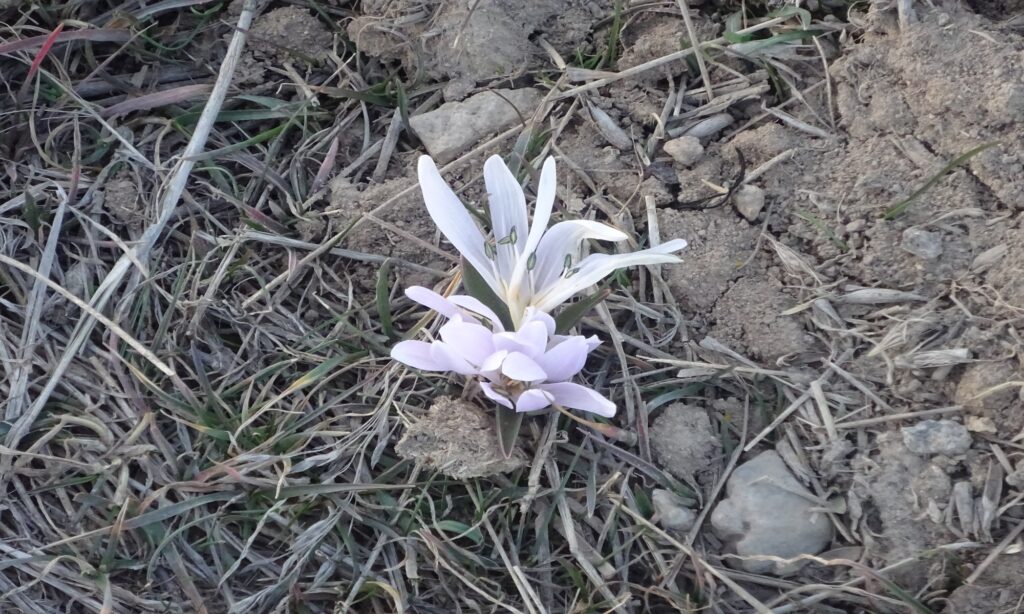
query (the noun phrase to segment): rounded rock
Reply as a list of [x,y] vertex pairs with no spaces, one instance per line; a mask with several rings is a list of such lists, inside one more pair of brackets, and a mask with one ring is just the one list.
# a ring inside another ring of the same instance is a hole
[[[766,451],[738,467],[727,481],[727,497],[715,509],[711,516],[712,529],[718,537],[724,541],[741,557],[772,556],[790,560],[804,554],[818,554],[832,542],[833,526],[828,516],[819,510],[824,506],[816,503],[814,495],[791,474],[779,454],[774,451]],[[799,560],[789,562],[753,559],[740,561],[739,566],[747,572],[786,575],[796,573],[807,562]]]
[[664,151],[678,163],[683,166],[689,167],[699,161],[703,155],[704,149],[699,139],[693,136],[684,136],[667,141],[664,145]]

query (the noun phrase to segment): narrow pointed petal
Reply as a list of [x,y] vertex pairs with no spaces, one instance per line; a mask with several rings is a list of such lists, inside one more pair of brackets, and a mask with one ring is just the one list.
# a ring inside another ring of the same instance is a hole
[[426,342],[409,340],[400,342],[393,347],[390,354],[392,359],[414,368],[426,371],[442,371],[447,369],[447,365],[439,362],[433,358],[431,351],[431,344]]
[[430,344],[431,358],[438,364],[442,366],[442,370],[452,371],[461,375],[477,375],[478,369],[465,360],[457,349],[443,342],[436,341]]
[[537,387],[553,395],[553,402],[568,408],[591,412],[609,418],[615,415],[616,408],[615,404],[595,391],[579,384],[568,382],[542,384]]
[[535,359],[537,363],[547,374],[547,381],[554,382],[567,381],[580,372],[585,365],[589,349],[587,338],[580,336],[573,336],[563,341]]
[[443,296],[427,288],[419,286],[411,286],[405,289],[406,296],[412,300],[437,312],[446,317],[451,318],[459,313],[458,306]]
[[447,344],[458,351],[463,358],[471,364],[479,367],[485,359],[494,353],[493,332],[485,327],[475,322],[464,321],[460,315],[442,326],[439,331],[440,338]]
[[533,305],[543,311],[550,311],[565,302],[571,297],[603,279],[618,269],[632,266],[677,263],[681,260],[671,253],[684,248],[687,244],[683,239],[677,239],[654,248],[626,254],[592,254],[582,261],[571,276],[559,278],[534,296]]
[[540,389],[530,389],[523,392],[516,401],[515,406],[515,411],[520,412],[528,412],[537,411],[549,407],[551,403],[552,395]]
[[496,257],[499,273],[502,279],[506,281],[510,278],[529,233],[525,195],[519,183],[500,157],[495,155],[487,159],[484,166],[484,178],[487,190],[493,232],[496,243]]
[[492,326],[492,330],[499,331],[505,330],[500,319],[493,310],[477,299],[471,296],[465,295],[452,295],[448,300],[452,303],[466,310],[479,315],[489,320]]
[[510,352],[503,362],[501,370],[502,374],[510,379],[525,382],[529,382],[540,381],[546,379],[546,374],[542,368],[530,357],[520,352]]
[[570,265],[574,267],[580,263],[581,243],[584,239],[591,239],[611,241],[621,241],[629,238],[626,234],[608,225],[588,220],[571,220],[555,224],[542,237],[537,248],[533,271],[534,293],[539,292],[559,278],[565,269],[567,255],[570,260]]
[[537,199],[530,229],[519,260],[513,273],[510,285],[511,291],[518,291],[526,277],[528,262],[531,256],[537,249],[549,223],[557,190],[555,158],[548,156],[543,165],[537,189]]
[[420,156],[418,163],[418,178],[425,204],[429,214],[441,232],[480,274],[492,289],[500,294],[501,290],[492,272],[492,263],[487,257],[484,250],[485,238],[460,200],[441,176],[430,156]]
[[486,397],[510,409],[514,409],[513,403],[506,397],[497,392],[489,382],[480,382],[480,387]]

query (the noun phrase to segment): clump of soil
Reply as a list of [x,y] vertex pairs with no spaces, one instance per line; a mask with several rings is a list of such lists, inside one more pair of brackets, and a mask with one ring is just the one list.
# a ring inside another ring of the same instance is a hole
[[[624,28],[622,33],[624,49],[617,63],[617,67],[622,70],[636,66],[691,46],[684,23],[681,18],[674,19],[665,14],[652,12],[644,14]],[[700,15],[694,18],[697,38],[703,41],[715,38],[720,25]],[[681,59],[652,71],[642,78],[652,81],[687,70],[686,61]]]
[[[865,538],[870,557],[882,560],[883,566],[919,556],[936,545],[952,542],[955,537],[936,519],[928,519],[929,509],[945,508],[953,489],[951,479],[942,468],[910,452],[905,446],[899,433],[892,432],[879,436],[877,456],[864,453],[853,464],[858,470],[851,496],[870,505],[869,513],[863,521],[867,525],[861,533]],[[933,561],[921,559],[898,568],[892,577],[902,586],[921,587],[928,579],[929,570]]]
[[256,58],[266,60],[272,63],[295,62],[315,63],[325,58],[331,49],[332,35],[326,28],[310,11],[297,6],[287,6],[270,11],[256,20],[251,30],[249,38],[249,47]]
[[[330,183],[331,195],[328,213],[336,217],[342,228],[360,220],[360,224],[341,242],[341,247],[359,252],[394,257],[403,261],[432,268],[442,272],[448,270],[454,263],[428,248],[426,244],[433,244],[437,229],[423,204],[420,192],[410,178],[402,177],[363,187],[351,183],[347,178],[338,177]],[[438,276],[421,270],[402,269],[406,285],[432,285]],[[354,281],[361,283],[372,293],[378,266],[367,266],[367,275],[354,276]],[[379,212],[379,221],[361,219],[364,215],[392,200],[396,200]]]
[[[445,89],[451,99],[460,99],[475,86],[475,82],[518,75],[548,62],[547,56],[535,41],[539,36],[568,59],[588,37],[595,23],[612,12],[612,3],[605,0],[582,2],[566,2],[562,0],[515,0],[503,2],[477,2],[473,0],[429,1],[397,0],[399,1],[362,3],[362,15],[351,21],[347,29],[349,36],[364,54],[374,57],[401,62],[408,74],[421,74],[440,80],[453,79],[459,86]],[[402,23],[402,28],[394,28],[394,23]]]
[[750,255],[756,240],[757,229],[727,210],[717,209],[705,211],[686,211],[666,210],[659,213],[659,221],[662,237],[684,237],[690,243],[685,251],[680,253],[684,265],[666,269],[666,277],[676,299],[688,309],[700,314],[709,312],[729,287],[729,283],[745,273],[740,267]]
[[140,229],[144,220],[142,214],[142,204],[140,200],[138,186],[127,172],[122,172],[115,175],[105,183],[103,190],[104,206],[108,213],[117,220],[133,229]]
[[983,572],[973,583],[960,586],[951,593],[944,611],[949,614],[989,614],[997,612],[1011,612],[1018,610],[1024,598],[1024,585],[1021,580],[1024,576],[1024,553],[1001,555],[990,565]]
[[1011,381],[1024,381],[1024,373],[1017,361],[1005,360],[993,363],[985,362],[975,364],[966,368],[961,376],[955,392],[955,401],[964,406],[965,410],[975,415],[990,418],[996,426],[999,436],[1004,439],[1011,440],[1024,431],[1024,402],[1021,397],[1021,388],[1015,385],[1001,386]]
[[721,462],[722,449],[720,441],[714,432],[707,412],[701,408],[680,403],[674,403],[664,409],[663,413],[652,423],[650,431],[651,447],[661,464],[676,477],[686,480],[696,480],[702,483],[708,482]]
[[423,463],[427,467],[459,480],[510,472],[523,467],[526,463],[525,455],[518,448],[510,458],[505,458],[500,450],[493,417],[469,402],[442,396],[432,405],[427,413],[409,427],[395,449],[401,457]]
[[[257,16],[250,31],[245,50],[235,76],[236,82],[253,86],[260,90],[276,87],[277,77],[268,78],[268,68],[288,64],[301,68],[317,65],[327,58],[332,48],[333,35],[309,10],[296,6],[285,6]],[[229,12],[240,11],[239,2],[229,7]]]
[[785,294],[780,283],[773,278],[766,276],[761,278],[744,277],[734,283],[716,303],[712,316],[715,322],[710,331],[712,336],[732,348],[771,364],[783,357],[807,352],[812,348],[813,341],[803,329],[799,320],[790,316],[785,316],[781,314],[796,302]]

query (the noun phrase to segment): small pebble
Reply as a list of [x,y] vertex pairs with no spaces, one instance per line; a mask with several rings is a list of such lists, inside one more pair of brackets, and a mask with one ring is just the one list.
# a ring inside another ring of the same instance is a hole
[[757,218],[764,206],[765,202],[765,195],[763,190],[756,186],[747,184],[740,187],[735,194],[733,200],[734,206],[741,215],[750,222],[754,222]]
[[678,163],[683,166],[689,167],[696,163],[703,156],[704,148],[698,138],[691,136],[684,136],[667,141],[664,145],[664,151]]
[[687,531],[694,526],[696,519],[696,512],[684,506],[678,496],[670,491],[662,489],[655,489],[652,493],[652,501],[659,524],[668,530]]
[[930,260],[936,259],[941,255],[943,251],[941,234],[917,228],[908,228],[903,232],[901,244],[901,248],[910,253],[923,259]]
[[866,220],[862,219],[858,219],[850,222],[846,224],[845,229],[847,233],[855,233],[861,231],[866,225]]
[[971,447],[971,436],[966,427],[960,423],[949,420],[925,420],[911,426],[901,428],[904,443],[911,452],[922,455],[929,455],[938,454],[952,456],[963,454]]

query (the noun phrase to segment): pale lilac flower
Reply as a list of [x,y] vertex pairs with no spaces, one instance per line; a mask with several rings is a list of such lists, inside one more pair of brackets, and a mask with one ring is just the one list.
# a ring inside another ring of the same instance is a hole
[[493,401],[518,412],[538,411],[556,403],[564,407],[592,412],[607,417],[614,415],[616,405],[594,390],[569,381],[582,370],[588,354],[601,343],[596,337],[556,335],[554,318],[533,307],[527,307],[517,330],[505,331],[498,317],[478,300],[465,296],[444,297],[426,288],[409,287],[406,295],[449,319],[438,331],[438,338],[431,342],[404,340],[392,348],[391,357],[409,366],[427,371],[449,371],[477,379],[484,394]]
[[585,239],[622,241],[628,238],[625,233],[602,223],[584,220],[563,221],[548,228],[556,193],[555,161],[550,157],[545,161],[540,177],[532,226],[529,221],[524,192],[518,182],[499,156],[491,156],[484,165],[484,178],[488,194],[491,219],[491,235],[485,236],[456,195],[440,175],[432,159],[421,155],[418,164],[419,182],[429,214],[444,235],[508,307],[514,326],[520,326],[530,306],[543,313],[549,313],[572,297],[620,268],[636,265],[647,265],[680,262],[673,253],[686,247],[686,240],[675,239],[653,248],[631,253],[610,255],[597,254],[581,257]]

